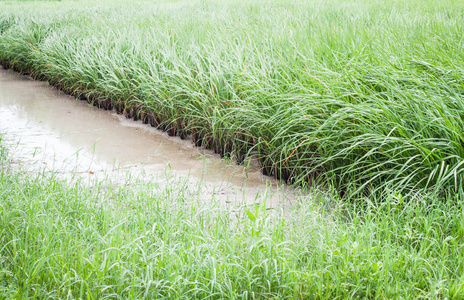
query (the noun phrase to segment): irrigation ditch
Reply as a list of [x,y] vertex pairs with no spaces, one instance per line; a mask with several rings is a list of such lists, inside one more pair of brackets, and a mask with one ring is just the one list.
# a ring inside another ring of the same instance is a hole
[[130,178],[136,178],[162,188],[174,180],[184,182],[189,192],[198,191],[197,197],[207,202],[213,199],[224,205],[251,205],[263,201],[268,209],[282,207],[288,211],[291,204],[300,202],[305,193],[261,174],[256,161],[248,161],[246,166],[239,166],[228,160],[222,160],[213,151],[197,148],[188,140],[171,137],[154,128],[135,121],[113,111],[94,108],[85,101],[80,101],[53,88],[48,83],[35,80],[11,70],[5,70],[0,65],[0,127],[5,134],[6,143],[11,149],[11,158],[14,162],[13,169],[32,174],[55,174],[72,182],[82,177],[86,180],[104,182],[108,178],[115,183],[126,185]]
[[[93,106],[105,110],[113,110],[129,119],[136,121],[142,121],[143,123],[166,133],[171,137],[178,136],[182,139],[190,139],[195,146],[211,150],[222,158],[234,158],[237,164],[242,165],[246,159],[256,159],[260,166],[262,174],[284,182],[290,184],[294,182],[294,178],[290,168],[280,167],[271,163],[271,159],[258,150],[254,150],[256,146],[255,137],[248,137],[244,134],[239,133],[233,138],[226,138],[222,140],[215,139],[212,134],[202,131],[189,128],[189,124],[183,120],[170,120],[142,105],[138,105],[118,100],[115,101],[104,97],[95,92],[89,93],[82,90],[69,88],[63,85],[58,81],[48,78],[42,74],[16,67],[14,64],[0,60],[1,65],[5,68],[10,68],[16,72],[23,75],[30,76],[35,80],[47,81],[51,85],[64,93],[82,101],[86,101]],[[308,184],[311,179],[308,177]]]

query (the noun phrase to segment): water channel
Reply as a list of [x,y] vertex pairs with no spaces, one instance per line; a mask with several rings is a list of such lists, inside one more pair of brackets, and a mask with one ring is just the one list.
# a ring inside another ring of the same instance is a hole
[[0,66],[0,133],[4,133],[7,143],[15,145],[13,155],[23,167],[32,172],[47,170],[65,175],[74,174],[96,178],[102,175],[111,177],[113,173],[130,172],[137,174],[151,174],[150,180],[167,181],[167,174],[187,178],[192,185],[200,182],[206,186],[204,198],[208,198],[212,192],[223,201],[233,201],[251,204],[265,195],[268,200],[267,204],[270,208],[287,206],[296,201],[296,191],[275,180],[260,173],[259,168],[255,162],[251,162],[247,168],[237,165],[231,161],[221,160],[219,156],[210,151],[194,147],[191,141],[169,136],[162,132],[147,125],[127,119],[113,111],[99,109],[65,94],[50,86],[45,82],[36,81]]

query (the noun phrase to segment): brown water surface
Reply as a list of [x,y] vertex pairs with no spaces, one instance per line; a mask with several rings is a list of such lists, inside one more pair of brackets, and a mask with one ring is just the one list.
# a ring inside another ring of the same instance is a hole
[[193,146],[190,140],[182,140],[176,137],[169,137],[164,133],[141,123],[129,120],[113,111],[107,111],[95,108],[84,101],[80,101],[51,87],[45,82],[36,81],[0,67],[0,132],[6,132],[6,141],[18,144],[14,154],[28,170],[44,170],[72,174],[80,173],[86,176],[96,176],[122,170],[155,175],[156,180],[164,181],[167,173],[188,178],[192,183],[201,182],[208,186],[203,197],[208,198],[214,192],[216,197],[221,197],[226,201],[239,198],[247,203],[253,203],[259,195],[268,194],[273,203],[267,203],[272,207],[295,199],[295,191],[268,177],[262,176],[257,165],[253,163],[246,169],[229,161],[221,160],[219,156],[208,150],[202,150]]

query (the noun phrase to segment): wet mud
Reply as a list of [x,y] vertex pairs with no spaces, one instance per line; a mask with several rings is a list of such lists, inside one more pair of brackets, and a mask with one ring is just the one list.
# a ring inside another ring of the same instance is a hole
[[295,190],[274,179],[263,175],[257,162],[249,161],[240,166],[231,161],[221,159],[219,154],[199,148],[182,133],[157,131],[153,116],[141,115],[134,121],[135,113],[121,114],[121,109],[105,102],[95,106],[59,91],[45,82],[35,81],[31,78],[0,67],[0,132],[6,132],[6,139],[17,144],[14,155],[21,158],[22,163],[29,169],[45,169],[57,172],[73,174],[80,173],[92,176],[103,174],[111,176],[112,172],[129,172],[155,175],[161,181],[166,180],[166,174],[185,177],[193,184],[202,181],[208,188],[204,192],[207,199],[213,191],[226,202],[229,198],[240,199],[248,204],[258,200],[257,195],[271,195],[269,206],[280,206],[284,203],[294,203],[296,195]]

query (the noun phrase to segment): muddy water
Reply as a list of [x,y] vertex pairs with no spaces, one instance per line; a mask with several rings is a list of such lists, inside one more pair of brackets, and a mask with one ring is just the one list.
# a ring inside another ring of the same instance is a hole
[[157,180],[164,180],[162,175],[173,174],[186,177],[192,182],[203,182],[208,188],[204,191],[206,199],[214,189],[216,197],[222,197],[226,200],[232,198],[240,198],[247,203],[251,203],[257,199],[257,195],[272,194],[270,207],[294,200],[295,192],[276,181],[261,174],[257,165],[252,163],[247,170],[231,162],[221,160],[219,156],[209,151],[193,147],[191,141],[169,136],[142,123],[129,120],[113,111],[107,111],[95,108],[85,102],[66,95],[43,82],[36,81],[0,67],[0,132],[6,132],[6,139],[16,144],[15,156],[21,159],[21,163],[31,170],[35,168],[64,173],[80,173],[90,177],[122,170],[130,172],[143,172],[156,175]]

